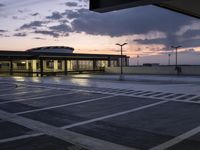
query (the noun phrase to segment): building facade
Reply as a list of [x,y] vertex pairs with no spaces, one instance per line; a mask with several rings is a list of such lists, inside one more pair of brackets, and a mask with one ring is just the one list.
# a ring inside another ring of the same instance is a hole
[[[89,73],[94,72],[103,72],[106,67],[115,67],[120,66],[121,59],[121,55],[96,54],[87,54],[73,53],[74,49],[70,47],[64,47],[52,46],[50,47],[42,47],[26,50],[28,51],[0,51],[0,75],[4,75],[37,76],[62,75],[66,75],[69,73],[81,73],[85,72]],[[123,54],[122,58],[123,62],[123,66],[129,66],[129,57]]]

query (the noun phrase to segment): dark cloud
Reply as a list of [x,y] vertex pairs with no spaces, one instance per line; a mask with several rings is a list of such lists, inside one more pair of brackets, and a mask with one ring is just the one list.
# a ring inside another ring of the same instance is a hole
[[185,38],[191,38],[197,36],[199,36],[200,34],[200,30],[189,30],[185,32],[182,36]]
[[53,32],[55,31],[41,30],[37,30],[33,32],[36,34],[39,34],[51,36],[57,38],[59,37],[59,33]]
[[31,14],[31,16],[37,16],[41,14],[38,13],[35,13]]
[[[48,22],[44,21],[34,21],[27,24],[22,25],[19,29],[29,29],[34,30],[34,33],[38,33],[55,37],[63,36],[67,36],[71,32],[81,33],[83,32],[87,34],[94,35],[98,35],[116,37],[139,34],[145,35],[153,31],[157,31],[162,33],[166,35],[166,38],[142,39],[138,39],[134,41],[140,44],[146,44],[147,46],[153,44],[160,44],[165,45],[166,49],[172,45],[182,45],[185,47],[200,46],[200,40],[192,38],[200,34],[200,31],[194,30],[189,30],[182,35],[177,35],[177,33],[183,26],[192,24],[193,21],[197,21],[194,18],[177,13],[164,9],[159,8],[154,6],[145,6],[143,7],[134,8],[123,10],[106,13],[96,13],[83,8],[81,9],[67,10],[62,13],[57,11],[46,17],[46,19],[58,21],[58,25],[47,27]],[[46,30],[39,30],[38,27],[44,27],[46,24]],[[86,0],[78,0],[81,2],[89,2]]]
[[60,36],[69,36],[69,33],[72,31],[70,26],[69,26],[65,24],[62,24],[58,25],[49,27],[50,31],[59,35]]
[[24,37],[28,35],[25,33],[17,33],[13,35],[19,37]]
[[42,25],[46,22],[38,21],[33,21],[27,24],[22,25],[20,28],[21,29],[36,29],[38,27],[42,27]]
[[53,12],[51,16],[48,16],[45,18],[53,20],[58,20],[62,18],[63,18],[62,14],[61,14],[58,12]]
[[185,34],[180,37],[181,36],[169,35],[165,38],[149,39],[138,39],[133,41],[136,42],[139,44],[149,45],[156,44],[160,44],[165,45],[166,50],[171,48],[171,46],[176,45],[180,45],[184,48],[195,47],[199,47],[200,45],[200,37],[199,39],[197,38],[195,39],[194,37],[199,35],[197,31],[192,30],[187,32],[185,33],[187,34]]
[[18,10],[19,13],[24,13],[24,10]]
[[11,36],[7,35],[0,33],[0,37],[9,37]]
[[89,34],[100,35],[120,36],[124,35],[141,34],[145,34],[150,31],[160,31],[170,33],[172,34],[179,29],[182,25],[187,24],[193,19],[189,17],[163,9],[152,6],[146,6],[144,7],[124,10],[107,13],[103,14],[92,12],[86,9],[81,9],[76,12],[74,12],[76,17],[74,21],[73,20],[72,25],[75,31],[80,32],[85,32]]
[[74,7],[78,6],[78,3],[76,2],[66,2],[65,5],[69,7]]
[[50,30],[58,32],[61,33],[65,32],[63,33],[70,32],[72,31],[71,27],[65,24],[61,24],[59,25],[49,27],[49,29],[52,29]]
[[39,37],[35,37],[32,39],[41,40],[45,40],[47,39]]
[[65,10],[65,12],[61,14],[64,16],[68,18],[69,19],[75,19],[79,17],[80,15],[78,11],[72,10]]
[[4,33],[9,31],[0,29],[0,33]]
[[5,7],[5,5],[1,3],[0,4],[0,8],[3,7]]
[[189,53],[191,54],[194,53],[192,54],[196,53],[194,54],[199,53],[200,55],[200,52],[198,52],[194,49],[187,49],[178,53],[188,54]]

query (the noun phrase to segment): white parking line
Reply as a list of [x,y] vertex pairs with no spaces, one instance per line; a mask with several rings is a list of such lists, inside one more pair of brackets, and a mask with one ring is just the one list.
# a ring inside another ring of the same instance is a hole
[[[109,98],[114,97],[115,97],[115,95],[113,96],[112,94],[111,96],[107,96],[98,98],[91,99],[77,102],[65,104],[54,106],[48,107],[37,109],[27,111],[16,113],[14,114],[19,115],[29,113],[36,112],[40,111],[53,109],[58,108],[70,106],[81,104],[86,103],[92,102],[100,100]],[[70,93],[72,94],[77,93],[79,92],[73,92],[75,93]]]
[[110,149],[117,150],[137,150],[135,149],[120,145],[106,141],[98,139],[80,134],[73,132],[61,129],[41,122],[23,117],[10,113],[0,110],[0,117],[1,119],[9,121],[25,127],[31,129],[35,131],[38,131],[47,135],[52,136],[58,139],[60,139],[69,143],[71,143],[75,145],[76,146],[82,147],[91,150],[112,150]]
[[10,87],[8,88],[0,89],[0,93],[1,92],[7,91],[13,89],[18,89],[14,87]]
[[173,146],[193,136],[199,133],[200,131],[200,126],[197,127],[191,130],[176,137],[164,143],[150,149],[151,150],[164,150]]
[[[78,89],[74,88],[70,88],[71,91],[72,90],[81,91],[91,93],[107,94],[117,95],[120,96],[120,95],[123,96],[135,97],[140,98],[144,98],[161,100],[168,101],[169,99],[164,98],[168,96],[175,94],[173,93],[169,94],[164,96],[158,97],[153,96],[155,95],[151,96],[148,96],[134,95],[136,93],[132,94],[126,94],[122,93],[118,94],[120,93],[115,94],[117,93],[107,92],[103,92],[94,90],[90,89],[92,90]],[[68,90],[69,88],[66,87],[64,88],[51,87],[45,86],[39,85],[41,86],[35,85],[29,85],[27,86],[34,87],[42,87],[51,89],[55,89]],[[180,102],[184,103],[188,103],[199,104],[199,102],[196,102],[184,100],[178,100],[175,98],[170,98],[170,101]],[[166,93],[162,93],[162,95],[164,94]],[[160,95],[159,93],[158,95]]]
[[37,134],[25,135],[19,136],[5,139],[1,139],[0,142],[1,143],[11,142],[14,141],[28,138],[42,136],[40,135],[45,135],[42,133],[35,133]]
[[33,92],[34,91],[26,91],[14,93],[4,94],[0,95],[0,97],[5,96],[9,96],[14,95],[12,96],[17,95],[18,95],[30,93],[37,93],[49,91],[52,89],[44,89],[42,90],[37,90]]
[[[198,95],[191,97],[185,100],[186,101],[190,102],[192,100],[200,97],[199,95]],[[195,101],[198,102],[200,101]]]
[[[80,122],[65,126],[61,127],[61,129],[67,129],[83,125],[91,123],[98,121],[107,119],[115,117],[124,115],[130,113],[134,112],[148,108],[156,106],[162,104],[167,103],[167,101],[159,101],[161,102],[157,102],[152,104],[147,105],[132,109],[116,113],[110,115],[104,116],[97,118],[84,121]],[[31,137],[37,137],[35,136],[45,135],[42,133],[35,133],[37,134],[28,135],[24,135],[16,137],[8,138],[9,139],[4,139],[0,140],[0,143],[3,143],[17,140],[24,139]]]
[[19,102],[33,100],[37,100],[41,99],[54,97],[58,96],[62,96],[66,95],[64,96],[68,95],[73,94],[77,92],[79,91],[77,91],[75,92],[66,93],[51,95],[38,97],[26,98],[24,99],[12,100],[1,102],[0,101],[0,105],[3,104],[5,104],[15,102]]
[[62,127],[62,129],[66,129],[78,126],[84,125],[89,123],[93,123],[94,122],[103,120],[115,117],[120,116],[134,112],[145,109],[159,105],[169,102],[170,101],[160,101],[152,104],[150,104],[136,108],[131,109],[124,111],[112,114],[97,118],[88,120],[86,121],[84,121],[76,123]]

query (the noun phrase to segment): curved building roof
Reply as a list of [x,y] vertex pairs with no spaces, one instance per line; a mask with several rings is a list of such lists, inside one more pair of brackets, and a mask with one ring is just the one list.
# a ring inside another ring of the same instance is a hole
[[31,52],[40,52],[55,53],[73,53],[74,49],[75,48],[63,46],[47,46],[45,47],[39,47],[26,50],[26,51]]

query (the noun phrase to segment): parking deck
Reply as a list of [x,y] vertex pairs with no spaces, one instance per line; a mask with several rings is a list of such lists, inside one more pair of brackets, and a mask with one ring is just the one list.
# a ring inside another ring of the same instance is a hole
[[[70,150],[133,150],[137,149],[144,150],[161,150],[165,149],[172,150],[200,150],[200,94],[196,93],[165,91],[130,88],[117,88],[90,86],[86,86],[66,84],[55,84],[36,82],[22,82],[0,78],[0,150],[7,150],[13,149],[18,150],[56,150],[61,150],[65,149]],[[158,86],[162,87],[162,83],[155,82]],[[176,85],[181,83],[174,83]]]

